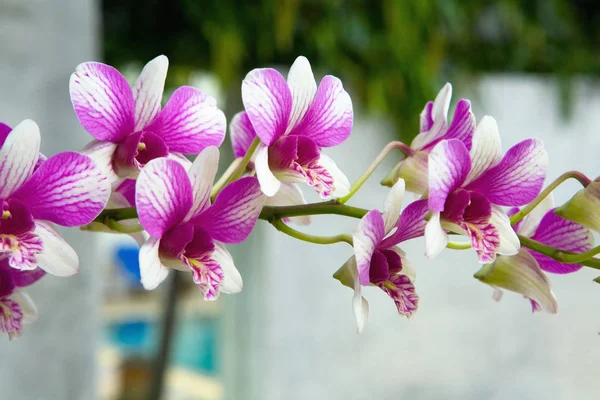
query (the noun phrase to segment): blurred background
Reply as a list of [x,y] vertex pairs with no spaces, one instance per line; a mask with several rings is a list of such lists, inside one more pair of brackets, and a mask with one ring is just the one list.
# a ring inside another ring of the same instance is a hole
[[[68,279],[47,277],[29,290],[40,310],[40,320],[17,341],[0,340],[0,383],[4,399],[145,399],[157,394],[157,359],[166,363],[163,399],[247,400],[309,399],[598,399],[597,378],[600,373],[600,290],[591,271],[551,277],[560,306],[559,315],[531,315],[529,304],[518,295],[507,294],[499,304],[492,301],[492,290],[471,277],[479,267],[473,254],[447,251],[433,262],[423,259],[423,243],[417,240],[404,248],[418,271],[417,288],[422,300],[418,314],[409,322],[397,316],[393,304],[380,291],[365,291],[372,309],[365,333],[356,336],[351,306],[352,292],[330,277],[351,254],[343,245],[320,247],[291,240],[260,221],[248,242],[231,248],[244,280],[244,292],[207,304],[186,274],[150,293],[140,288],[136,242],[125,236],[68,231],[64,235],[80,252],[81,273]],[[13,125],[25,118],[35,119],[42,129],[44,154],[79,149],[92,138],[80,127],[69,103],[68,78],[78,63],[97,59],[115,66],[132,82],[146,62],[162,53],[170,59],[167,89],[190,84],[214,96],[229,118],[241,109],[240,84],[245,74],[255,67],[274,66],[284,73],[298,55],[307,55],[318,78],[328,73],[340,77],[353,98],[355,113],[354,133],[347,142],[329,153],[353,181],[391,139],[410,141],[418,131],[418,113],[447,80],[454,84],[453,106],[460,97],[471,98],[477,118],[491,113],[498,121],[505,149],[528,136],[543,138],[551,156],[549,180],[569,169],[578,169],[591,176],[598,175],[600,108],[600,3],[594,0],[405,0],[367,1],[265,0],[261,1],[207,0],[0,0],[0,120]],[[352,203],[363,208],[381,208],[387,190],[377,184],[395,164],[391,156]],[[318,217],[306,231],[325,233],[352,232],[356,222],[333,217]],[[177,296],[168,353],[160,352],[171,286]],[[557,192],[557,204],[566,200],[578,187],[567,184]],[[221,169],[232,159],[228,139],[222,149]],[[305,189],[309,201],[318,198]]]

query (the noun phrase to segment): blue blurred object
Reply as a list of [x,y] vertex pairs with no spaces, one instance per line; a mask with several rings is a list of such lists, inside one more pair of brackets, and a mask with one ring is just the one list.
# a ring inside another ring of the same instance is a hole
[[129,284],[133,286],[141,286],[140,279],[141,279],[139,265],[139,248],[136,246],[122,246],[117,249],[116,254],[116,262],[117,266]]
[[[171,364],[209,375],[215,375],[218,367],[216,348],[217,344],[218,324],[216,319],[199,318],[190,320],[178,321],[176,325]],[[154,321],[142,320],[127,320],[127,321],[111,323],[105,329],[106,339],[127,356],[138,355],[150,358],[154,356],[157,350],[160,333],[158,324]]]

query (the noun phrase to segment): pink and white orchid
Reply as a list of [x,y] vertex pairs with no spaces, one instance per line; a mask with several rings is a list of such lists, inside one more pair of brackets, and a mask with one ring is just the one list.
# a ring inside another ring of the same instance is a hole
[[141,282],[146,289],[153,289],[167,277],[169,267],[192,272],[194,281],[200,288],[206,300],[215,300],[221,292],[233,294],[242,290],[241,277],[223,243],[233,244],[242,242],[250,234],[261,211],[265,198],[261,192],[257,179],[253,177],[242,178],[229,184],[218,195],[211,206],[210,194],[218,166],[219,150],[211,145],[200,153],[188,171],[176,161],[162,158],[150,161],[139,174],[136,186],[136,203],[140,222],[150,236],[140,250]]
[[445,228],[470,236],[472,246],[477,252],[480,262],[485,263],[494,261],[496,254],[513,255],[519,251],[520,243],[510,224],[508,217],[500,206],[522,206],[534,200],[541,190],[547,172],[548,156],[540,139],[527,139],[513,146],[502,156],[500,140],[497,124],[493,117],[485,116],[475,130],[470,152],[462,141],[455,139],[445,140],[436,145],[429,155],[429,208],[432,213],[425,232],[426,246],[426,255],[431,258],[436,256],[447,246],[448,238]]
[[217,108],[215,99],[192,87],[186,86],[178,88],[171,96],[165,107],[161,109],[164,87],[168,66],[168,58],[162,55],[152,60],[145,66],[132,89],[122,74],[111,66],[95,62],[81,63],[72,75],[70,81],[70,93],[75,112],[82,126],[95,138],[83,151],[105,168],[111,182],[127,177],[135,178],[140,168],[153,159],[160,157],[170,157],[182,161],[182,154],[196,154],[208,146],[219,146],[224,139],[226,119],[222,111]]
[[413,238],[423,236],[426,223],[425,219],[428,209],[426,200],[419,200],[412,203],[401,213],[401,208],[405,190],[404,180],[400,179],[392,188],[386,200],[383,214],[377,210],[371,210],[362,218],[353,236],[354,255],[334,275],[341,283],[354,289],[353,308],[358,327],[359,334],[362,331],[368,315],[368,303],[361,295],[361,286],[376,285],[392,298],[400,315],[411,317],[417,309],[419,300],[413,283],[415,276],[414,271],[408,262],[405,253],[396,245]]
[[[583,267],[578,264],[565,264],[527,248],[522,248],[515,256],[498,256],[494,263],[485,265],[475,274],[476,278],[496,288],[502,288],[522,294],[531,301],[533,312],[544,310],[553,313],[557,313],[558,305],[550,286],[550,281],[543,271],[558,274],[565,274],[575,272]],[[568,221],[556,215],[552,197],[549,196],[521,221],[514,226],[517,233],[524,236],[566,252],[581,253],[589,250],[593,247],[594,241],[593,235],[589,229],[572,221]],[[509,211],[511,215],[518,212],[518,207]]]
[[353,120],[353,112],[351,99],[338,78],[328,75],[323,78],[317,88],[309,61],[304,57],[298,57],[291,67],[286,81],[279,72],[271,68],[255,69],[248,73],[242,84],[242,95],[245,111],[235,116],[232,123],[236,128],[232,131],[235,151],[239,155],[257,135],[261,142],[256,150],[254,162],[257,176],[263,193],[268,196],[273,196],[279,191],[282,182],[305,182],[316,190],[322,198],[345,196],[349,191],[350,185],[346,177],[332,160],[321,152],[321,148],[339,145],[347,139],[351,132]]
[[12,130],[5,125],[0,126],[0,199],[2,206],[0,221],[0,258],[7,259],[10,267],[22,270],[33,270],[38,267],[53,275],[66,276],[76,273],[78,269],[78,258],[76,253],[60,236],[54,229],[51,223],[69,227],[87,225],[102,211],[108,200],[110,193],[110,184],[100,169],[90,157],[74,152],[61,153],[46,159],[39,154],[40,142],[40,132],[36,123],[26,119]]
[[43,277],[46,273],[39,268],[33,270],[21,271],[10,267],[6,259],[0,260],[0,331],[8,334],[11,340],[21,335],[24,326],[33,322],[37,319],[37,310],[32,300],[21,288],[31,285]]
[[413,140],[409,148],[404,149],[410,154],[405,154],[405,159],[399,162],[388,178],[383,181],[392,185],[400,178],[405,180],[406,190],[414,193],[422,194],[428,190],[428,156],[432,149],[440,142],[444,140],[455,139],[463,142],[467,150],[471,149],[472,138],[476,124],[475,117],[471,110],[470,100],[462,99],[457,102],[451,124],[448,124],[447,116],[452,95],[452,85],[448,82],[440,91],[435,100],[426,104],[420,116],[420,132]]

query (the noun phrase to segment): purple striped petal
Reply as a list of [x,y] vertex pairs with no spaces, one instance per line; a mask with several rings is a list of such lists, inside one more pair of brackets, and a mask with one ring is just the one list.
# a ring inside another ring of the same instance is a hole
[[431,123],[429,124],[429,129],[418,134],[411,143],[411,148],[417,150],[424,148],[427,145],[440,138],[447,130],[447,116],[452,95],[452,87],[450,83],[446,83],[440,91],[431,107],[430,116]]
[[191,259],[187,259],[188,265],[192,273],[192,280],[197,284],[204,296],[204,300],[209,301],[217,300],[220,294],[220,290],[221,284],[224,279],[224,273],[220,264],[216,261],[212,259],[203,260],[200,262]]
[[370,281],[370,268],[373,254],[385,235],[384,221],[381,213],[377,210],[371,210],[361,219],[357,228],[353,235],[353,243],[360,282],[363,285],[369,285]]
[[47,220],[63,226],[80,226],[90,223],[104,208],[110,196],[111,187],[110,183],[96,164],[90,157],[74,152],[64,152],[50,157],[13,196],[21,200],[29,209],[35,219]]
[[224,139],[225,133],[226,118],[222,111],[217,108],[216,100],[195,88],[184,86],[177,89],[170,98],[165,107],[145,130],[152,132],[161,138],[167,144],[169,151],[187,154],[197,154],[208,146],[220,146]]
[[185,169],[177,161],[160,158],[151,161],[142,169],[136,183],[136,202],[140,223],[151,236],[159,238],[167,231],[184,220],[185,217],[192,206],[193,199],[192,190],[192,185]]
[[493,264],[485,264],[473,277],[495,288],[503,288],[523,295],[539,304],[546,312],[556,313],[558,309],[558,305],[550,286],[550,282],[538,265],[536,261],[527,250],[522,249],[517,255],[511,256],[498,256],[496,260]]
[[433,148],[438,142],[442,140],[457,139],[464,143],[467,149],[471,149],[472,145],[472,140],[476,124],[475,116],[471,110],[471,104],[469,100],[461,99],[456,106],[452,121],[446,132],[441,136],[435,140],[423,147],[423,150],[427,150]]
[[312,104],[317,92],[317,85],[309,62],[304,56],[299,56],[292,65],[288,74],[287,82],[292,94],[292,108],[287,130],[288,133],[303,119]]
[[190,221],[200,226],[207,230],[214,239],[221,242],[233,244],[243,242],[252,231],[264,204],[265,198],[262,193],[257,179],[253,177],[246,177],[233,182],[225,187],[217,196],[213,205],[196,217]]
[[383,214],[385,230],[386,234],[390,232],[398,224],[401,213],[403,200],[405,191],[405,182],[401,178],[391,189],[384,204],[384,210]]
[[379,247],[382,248],[388,248],[405,241],[419,237],[424,236],[427,222],[425,217],[429,211],[427,198],[415,201],[407,206],[403,211],[397,223],[397,228],[394,233],[382,241]]
[[219,151],[217,147],[211,146],[204,149],[196,158],[188,172],[189,178],[192,184],[193,198],[193,203],[186,217],[186,220],[193,218],[210,205],[210,196],[214,180],[218,170],[219,158]]
[[136,181],[132,179],[125,179],[119,184],[115,190],[115,192],[121,195],[126,201],[130,207],[135,207],[135,193]]
[[136,82],[133,89],[133,93],[135,105],[135,131],[141,130],[151,122],[161,110],[164,86],[168,68],[168,59],[165,55],[160,55],[146,64]]
[[466,183],[470,182],[476,179],[483,173],[500,162],[502,154],[500,137],[497,124],[494,118],[489,116],[484,116],[474,132],[472,146],[470,151],[471,165],[471,170],[467,179]]
[[429,206],[431,210],[438,211],[444,211],[444,205],[449,194],[462,185],[470,171],[471,163],[468,151],[463,143],[455,139],[440,142],[432,151],[429,156],[429,169],[428,173],[429,185]]
[[345,141],[349,136],[351,132],[353,123],[353,109],[351,99],[349,95],[344,89],[342,83],[338,78],[331,76],[325,76],[320,83],[313,101],[305,116],[291,132],[292,135],[301,135],[306,136],[313,140],[320,147],[329,147],[338,145]]
[[231,255],[223,245],[219,243],[215,243],[215,249],[212,255],[213,260],[221,266],[223,273],[223,279],[221,283],[220,292],[228,294],[232,294],[241,292],[243,288],[243,283],[241,275],[235,266]]
[[97,140],[94,140],[89,143],[82,149],[81,153],[90,157],[101,170],[103,175],[106,176],[109,182],[114,183],[119,180],[119,177],[115,171],[113,161],[118,145],[110,142],[105,142]]
[[42,240],[42,251],[36,255],[39,267],[51,275],[62,277],[70,276],[78,272],[79,266],[79,260],[76,252],[59,234],[48,222],[36,221],[36,225],[35,234]]
[[408,318],[412,317],[418,308],[419,298],[417,294],[413,283],[408,276],[402,274],[398,274],[391,277],[389,281],[377,285],[389,296],[393,299],[399,314]]
[[494,225],[489,223],[487,224],[464,224],[463,227],[467,232],[471,240],[471,246],[476,251],[480,263],[487,263],[492,262],[496,259],[496,255],[500,246],[500,236]]
[[[518,233],[527,237],[532,237],[537,229],[544,216],[551,210],[555,208],[553,194],[550,194],[543,199],[533,210],[514,226],[514,228]],[[515,207],[507,213],[510,217],[521,209]]]
[[498,165],[482,174],[477,180],[469,184],[469,189],[477,191],[483,194],[494,204],[504,206],[519,206],[524,205],[534,200],[541,190],[546,176],[548,163],[548,155],[541,140],[537,139],[528,139],[517,144],[508,151]]
[[168,275],[168,270],[161,262],[159,255],[160,239],[152,237],[149,237],[140,249],[139,256],[139,260],[141,280],[142,285],[147,290],[155,289]]
[[0,198],[5,198],[21,187],[30,177],[34,169],[39,156],[40,140],[40,134],[39,129],[36,123],[30,120],[25,120],[8,133],[0,150],[0,183]]
[[430,102],[427,102],[423,110],[420,115],[420,133],[429,131],[433,125],[433,122],[432,113],[434,102],[432,101],[428,101]]
[[9,267],[12,281],[16,287],[26,287],[32,285],[46,275],[46,273],[43,269],[39,268],[33,269],[35,270],[20,271]]
[[373,253],[371,259],[369,270],[369,282],[375,284],[387,281],[390,277],[390,265],[388,264],[388,260],[385,254],[381,251],[376,249]]
[[235,157],[243,157],[248,150],[252,142],[256,136],[256,134],[248,117],[247,113],[245,111],[235,114],[229,125],[231,142],[232,142],[232,146]]
[[134,115],[135,111],[134,96],[128,83],[121,73],[111,66],[95,62],[87,62],[79,65],[71,76],[69,86],[72,103],[76,114],[83,128],[97,139],[103,141],[118,142],[134,131],[135,126]]
[[288,126],[291,113],[293,100],[291,91],[287,83],[279,72],[270,68],[265,68],[261,69],[255,69],[248,73],[242,83],[242,98],[245,109],[257,135],[265,145],[270,145],[282,135],[284,134]]
[[[593,246],[594,239],[591,231],[587,228],[574,222],[565,220],[554,214],[554,210],[550,210],[542,219],[532,239],[567,252],[580,253],[590,250]],[[553,273],[562,274],[574,272],[582,268],[582,266],[577,264],[564,264],[536,252],[528,249],[537,261],[542,270]]]

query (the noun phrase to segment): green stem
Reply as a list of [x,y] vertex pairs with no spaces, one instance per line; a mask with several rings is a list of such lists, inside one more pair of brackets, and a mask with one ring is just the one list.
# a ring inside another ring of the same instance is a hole
[[118,221],[123,220],[134,219],[138,218],[137,211],[135,207],[127,207],[129,208],[110,209],[106,209],[102,211],[94,221],[99,222],[104,224],[107,219]]
[[590,179],[582,173],[578,171],[568,171],[561,175],[548,186],[529,204],[510,218],[511,225],[514,225],[523,219],[527,215],[549,195],[561,184],[565,181],[571,178],[578,180],[584,188],[590,184]]
[[317,236],[303,233],[294,229],[290,227],[281,220],[275,220],[270,222],[277,230],[290,236],[303,241],[311,243],[325,245],[339,243],[344,242],[352,245],[353,241],[351,236],[347,234],[342,234],[334,236],[326,237],[328,236]]
[[240,178],[244,172],[254,153],[260,143],[260,138],[256,137],[252,142],[246,153],[235,170],[234,170],[229,178],[226,182],[226,184],[234,181]]
[[387,144],[384,148],[371,164],[364,172],[354,183],[351,187],[349,193],[345,196],[337,199],[338,204],[343,204],[347,202],[362,186],[369,178],[375,170],[385,158],[389,152],[394,149],[398,149],[404,153],[406,157],[410,155],[414,152],[410,147],[399,141],[394,141]]
[[272,221],[288,217],[314,215],[332,214],[345,216],[360,219],[369,211],[364,209],[335,203],[335,200],[325,202],[290,206],[265,206],[260,214],[259,218],[268,221]]
[[463,242],[465,243],[457,242],[448,242],[447,246],[446,247],[450,249],[459,250],[464,250],[471,249],[472,247],[470,242]]
[[214,185],[211,192],[211,201],[215,201],[214,200],[216,196],[222,189],[226,184],[234,172],[238,167],[243,159],[241,158],[236,158],[230,165],[227,169]]
[[516,235],[518,236],[522,246],[526,247],[560,262],[565,263],[575,263],[587,266],[591,268],[598,269],[600,270],[600,259],[594,258],[589,258],[585,260],[576,262],[572,260],[581,254],[565,252],[559,249],[547,245],[527,237],[520,235]]
[[103,223],[111,229],[117,232],[124,233],[138,233],[144,231],[143,227],[139,224],[128,225],[124,225],[112,219],[108,219]]

